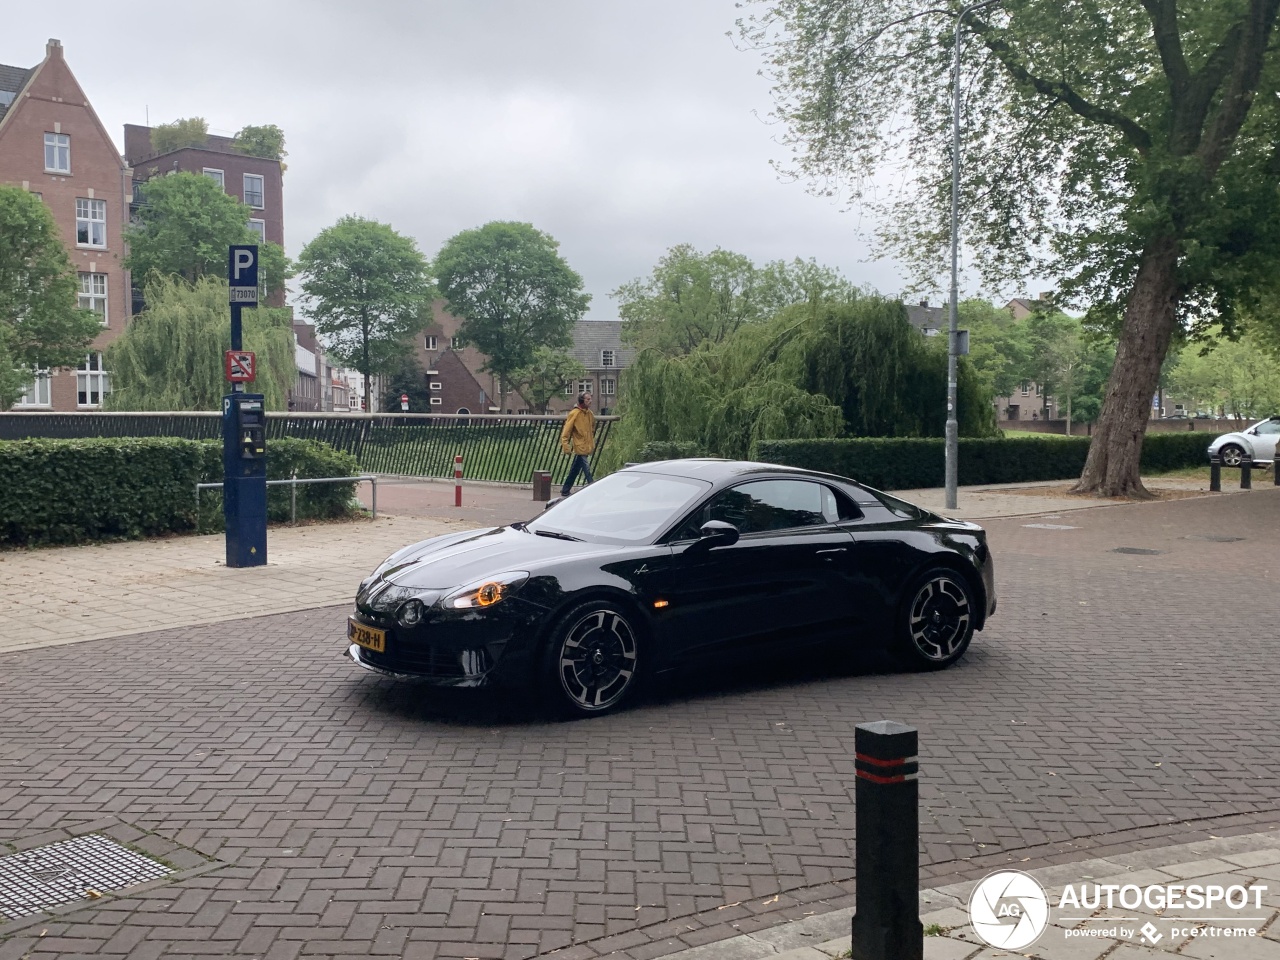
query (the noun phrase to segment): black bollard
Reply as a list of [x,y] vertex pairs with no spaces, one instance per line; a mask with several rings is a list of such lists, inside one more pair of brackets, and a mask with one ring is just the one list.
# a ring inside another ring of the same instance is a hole
[[918,735],[916,729],[890,720],[859,724],[855,731],[855,825],[856,904],[852,924],[852,960],[923,960],[923,928],[919,918],[918,783]]
[[1221,462],[1216,458],[1211,458],[1210,463],[1211,470],[1210,487],[1210,492],[1221,492]]
[[1241,462],[1240,490],[1252,490],[1251,478],[1252,470],[1252,461],[1247,459]]
[[1280,456],[1273,459],[1271,468],[1273,477],[1273,485],[1280,486],[1280,471],[1276,468],[1280,467]]

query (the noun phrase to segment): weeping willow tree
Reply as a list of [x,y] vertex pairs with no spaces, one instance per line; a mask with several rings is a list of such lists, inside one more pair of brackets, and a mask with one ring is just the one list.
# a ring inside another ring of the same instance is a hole
[[[851,303],[800,304],[786,309],[770,322],[744,325],[719,344],[706,343],[685,356],[671,357],[645,349],[626,372],[623,418],[605,459],[620,462],[634,458],[645,442],[692,442],[711,456],[750,458],[759,440],[853,436],[940,436],[944,434],[947,360],[943,338],[926,339],[908,323],[902,303],[864,295]],[[990,395],[963,357],[958,384],[961,436],[995,436],[995,417]]]
[[[147,307],[107,349],[105,362],[111,373],[111,392],[105,396],[105,407],[112,410],[147,411],[218,410],[229,385],[224,378],[224,353],[231,348],[227,281],[206,276],[192,284],[178,278],[154,275],[144,291]],[[268,409],[286,409],[288,389],[295,375],[294,347],[288,310],[259,308],[243,310],[243,348],[255,352],[257,377],[250,389],[263,394]]]

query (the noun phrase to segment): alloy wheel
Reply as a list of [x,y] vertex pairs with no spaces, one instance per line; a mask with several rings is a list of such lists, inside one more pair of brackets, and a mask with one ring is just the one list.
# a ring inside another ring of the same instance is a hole
[[910,608],[909,629],[912,642],[918,652],[929,661],[941,662],[950,659],[962,645],[969,631],[971,617],[969,596],[962,586],[950,577],[937,576],[924,583],[917,593]]
[[595,610],[575,622],[565,635],[559,650],[558,672],[563,690],[580,710],[591,712],[604,711],[617,703],[631,686],[637,667],[637,645],[634,632],[625,619],[614,610]]
[[1241,447],[1234,445],[1227,445],[1220,450],[1220,458],[1223,464],[1230,467],[1239,467],[1244,458],[1244,452]]

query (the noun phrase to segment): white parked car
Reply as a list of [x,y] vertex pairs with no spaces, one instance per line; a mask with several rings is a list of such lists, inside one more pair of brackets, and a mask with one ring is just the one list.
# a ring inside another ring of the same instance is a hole
[[1257,464],[1272,464],[1276,458],[1277,443],[1280,439],[1280,415],[1259,422],[1240,432],[1227,434],[1219,437],[1210,444],[1208,452],[1211,457],[1217,456],[1225,466],[1239,466],[1244,459],[1250,458]]

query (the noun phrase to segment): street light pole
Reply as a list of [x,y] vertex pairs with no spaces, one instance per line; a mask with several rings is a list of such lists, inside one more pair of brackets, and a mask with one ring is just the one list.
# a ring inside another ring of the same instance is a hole
[[958,320],[959,181],[960,176],[961,30],[964,17],[971,12],[994,4],[1000,0],[982,0],[963,8],[956,18],[953,78],[953,139],[951,217],[951,278],[949,315],[947,420],[945,430],[945,501],[947,509],[955,509],[957,505],[958,459],[957,378]]

